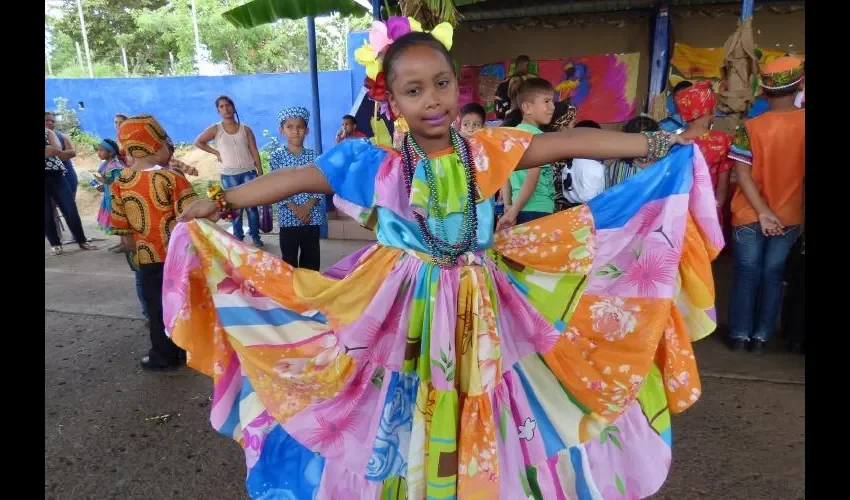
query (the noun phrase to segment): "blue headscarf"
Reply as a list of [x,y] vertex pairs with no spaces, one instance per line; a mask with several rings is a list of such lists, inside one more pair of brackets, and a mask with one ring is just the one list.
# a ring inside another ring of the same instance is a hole
[[295,118],[301,118],[304,122],[306,126],[309,122],[310,113],[306,108],[298,106],[293,106],[281,110],[278,114],[279,122],[282,123],[288,119]]
[[110,144],[107,140],[102,140],[99,144],[98,146],[110,152],[114,156],[118,156],[119,152],[117,148],[114,144]]

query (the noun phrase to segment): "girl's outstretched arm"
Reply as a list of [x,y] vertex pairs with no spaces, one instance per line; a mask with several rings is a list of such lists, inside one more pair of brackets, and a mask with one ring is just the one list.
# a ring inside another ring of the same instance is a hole
[[[601,160],[627,158],[642,158],[648,155],[649,149],[647,136],[641,133],[627,133],[585,128],[575,128],[569,130],[535,135],[516,168],[521,169],[532,168],[572,158],[584,158]],[[670,144],[689,144],[692,142],[677,135],[670,135]]]
[[[294,169],[285,169],[277,170],[229,190],[225,194],[225,201],[235,209],[266,205],[283,200],[295,194],[306,192],[329,194],[334,193],[324,174],[314,164]],[[196,218],[216,218],[219,211],[218,205],[210,200],[202,200],[191,205],[184,211],[179,220],[184,222]]]

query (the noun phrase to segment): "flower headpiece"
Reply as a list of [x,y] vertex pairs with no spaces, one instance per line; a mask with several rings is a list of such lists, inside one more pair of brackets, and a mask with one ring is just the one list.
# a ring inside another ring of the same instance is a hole
[[[381,113],[394,120],[387,102],[387,88],[385,75],[382,71],[383,58],[390,45],[399,38],[411,32],[423,32],[421,24],[413,18],[408,17],[392,16],[385,23],[378,21],[374,22],[369,33],[368,41],[355,51],[355,60],[365,67],[367,76],[365,82],[369,97],[380,106]],[[429,32],[449,50],[452,48],[453,29],[450,23],[441,23]]]

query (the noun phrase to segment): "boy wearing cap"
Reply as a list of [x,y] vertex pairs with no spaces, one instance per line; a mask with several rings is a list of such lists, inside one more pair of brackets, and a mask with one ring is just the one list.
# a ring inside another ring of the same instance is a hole
[[[278,222],[280,227],[280,245],[283,260],[294,267],[301,267],[318,271],[320,266],[320,228],[324,223],[326,217],[324,199],[324,195],[316,193],[300,193],[277,203]],[[317,157],[315,151],[304,147],[304,141],[308,132],[309,113],[304,107],[292,107],[282,110],[278,115],[280,122],[280,132],[286,139],[286,145],[278,148],[270,154],[270,170],[276,170],[286,168],[295,168],[313,163]]]
[[170,236],[176,224],[176,219],[197,197],[190,183],[180,171],[160,166],[168,163],[171,153],[167,145],[167,134],[152,116],[137,116],[124,121],[119,128],[119,140],[127,149],[127,168],[122,169],[110,186],[112,201],[110,216],[110,225],[116,234],[122,235],[125,247],[135,252],[135,264],[138,268],[144,302],[147,306],[151,345],[149,353],[141,359],[142,368],[149,370],[162,370],[177,367],[185,360],[185,352],[174,344],[166,334],[163,316],[162,295],[164,266]]
[[729,156],[734,161],[738,187],[733,195],[731,207],[734,239],[735,273],[730,306],[729,321],[731,347],[737,350],[747,345],[751,351],[762,352],[774,333],[781,304],[786,258],[799,236],[804,222],[805,138],[805,110],[796,107],[794,101],[804,77],[802,62],[795,57],[779,57],[762,69],[760,84],[769,106],[769,111],[747,121],[738,131]]

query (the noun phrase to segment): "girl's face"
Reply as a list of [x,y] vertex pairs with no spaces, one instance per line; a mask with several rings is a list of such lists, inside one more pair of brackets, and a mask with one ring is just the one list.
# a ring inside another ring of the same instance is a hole
[[117,116],[114,119],[114,126],[117,132],[119,130],[121,125],[125,120],[125,118]]
[[415,45],[403,52],[394,62],[393,79],[390,85],[389,101],[394,113],[405,118],[413,135],[424,149],[428,152],[423,140],[447,140],[449,136],[449,128],[457,116],[458,90],[457,80],[452,67],[443,55],[433,48],[426,45]]
[[474,133],[483,127],[483,119],[477,114],[473,113],[469,113],[462,117],[461,121],[460,134],[467,139],[472,137]]
[[107,150],[100,146],[97,146],[96,151],[96,153],[99,159],[106,161],[110,160],[112,157],[111,153]]
[[225,99],[220,99],[217,104],[217,109],[220,116],[225,119],[232,119],[235,113],[233,104],[229,100]]

